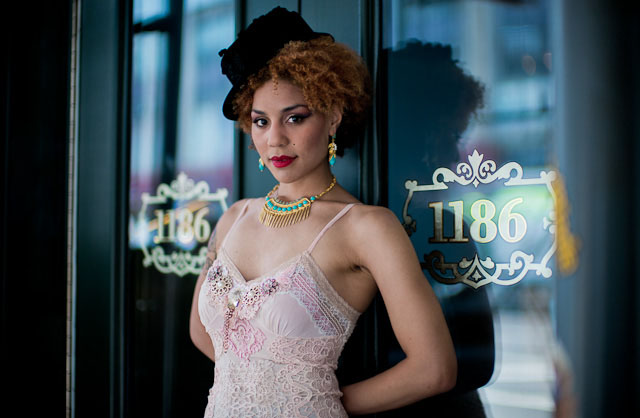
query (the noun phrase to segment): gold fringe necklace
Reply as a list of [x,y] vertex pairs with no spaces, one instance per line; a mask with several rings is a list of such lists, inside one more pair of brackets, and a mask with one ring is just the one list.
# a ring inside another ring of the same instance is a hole
[[264,226],[276,228],[293,225],[304,220],[309,216],[311,204],[328,192],[335,186],[336,182],[335,176],[333,176],[331,183],[324,191],[317,195],[309,197],[304,197],[292,202],[284,202],[279,200],[273,196],[279,186],[279,183],[268,193],[265,199],[265,203],[259,216],[259,220]]

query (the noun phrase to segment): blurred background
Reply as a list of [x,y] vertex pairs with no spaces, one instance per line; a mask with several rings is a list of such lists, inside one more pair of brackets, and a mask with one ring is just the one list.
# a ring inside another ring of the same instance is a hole
[[[376,88],[373,113],[362,142],[337,161],[334,171],[340,183],[364,203],[388,206],[404,225],[447,317],[463,372],[458,377],[458,393],[477,393],[488,417],[575,417],[640,416],[639,310],[635,266],[640,257],[640,174],[637,162],[640,157],[640,13],[622,1],[570,0],[284,0],[70,0],[55,2],[5,2],[2,6],[2,176],[0,271],[2,375],[9,387],[1,396],[19,408],[19,416],[201,417],[213,378],[213,364],[192,345],[187,329],[194,284],[204,261],[204,248],[218,218],[236,199],[263,196],[276,182],[267,172],[260,174],[248,137],[222,116],[221,105],[231,85],[221,74],[219,51],[229,45],[242,28],[277,5],[300,12],[314,30],[329,33],[364,56]],[[403,357],[389,325],[380,297],[363,316],[341,360],[337,375],[345,383],[367,377],[392,366]],[[435,402],[379,416],[434,415]]]

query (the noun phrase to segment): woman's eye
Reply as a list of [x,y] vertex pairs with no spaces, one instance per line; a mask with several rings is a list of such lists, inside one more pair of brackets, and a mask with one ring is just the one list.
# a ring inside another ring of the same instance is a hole
[[294,114],[294,115],[289,116],[287,120],[288,122],[296,124],[301,122],[309,116],[309,115]]
[[265,119],[261,118],[257,118],[253,120],[253,122],[254,124],[259,127],[263,127],[267,125],[267,121]]

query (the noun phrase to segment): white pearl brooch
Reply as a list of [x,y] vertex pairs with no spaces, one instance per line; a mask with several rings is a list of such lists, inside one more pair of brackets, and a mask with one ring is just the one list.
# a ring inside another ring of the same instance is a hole
[[213,264],[209,269],[206,278],[209,287],[208,292],[208,297],[220,298],[227,294],[231,289],[233,284],[232,279],[229,274],[228,269],[217,260]]

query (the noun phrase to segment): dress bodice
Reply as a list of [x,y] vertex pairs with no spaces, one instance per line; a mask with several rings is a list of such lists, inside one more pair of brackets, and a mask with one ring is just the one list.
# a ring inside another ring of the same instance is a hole
[[224,244],[246,209],[246,205],[228,232],[201,288],[198,304],[200,318],[212,340],[216,358],[214,385],[211,389],[205,417],[257,416],[262,417],[282,416],[295,417],[346,417],[335,372],[339,356],[357,321],[359,313],[336,292],[312,256],[313,248],[326,231],[354,205],[350,204],[337,214],[324,228],[308,248],[271,271],[247,282],[226,251]]

